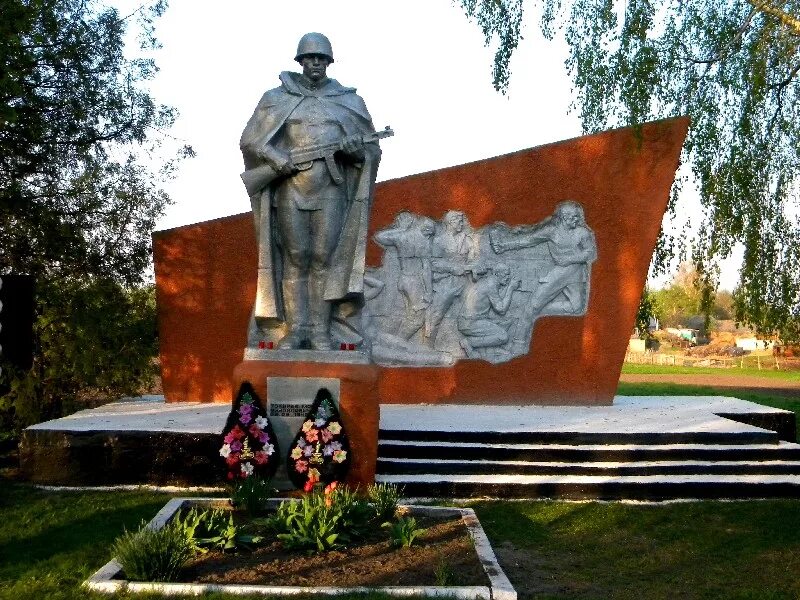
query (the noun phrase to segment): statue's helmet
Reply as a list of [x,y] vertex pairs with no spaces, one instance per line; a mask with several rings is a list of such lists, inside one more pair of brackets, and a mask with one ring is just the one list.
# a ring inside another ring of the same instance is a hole
[[314,54],[326,56],[332,64],[334,61],[332,47],[328,38],[323,34],[315,32],[311,32],[302,36],[298,44],[295,60],[299,63],[303,56]]

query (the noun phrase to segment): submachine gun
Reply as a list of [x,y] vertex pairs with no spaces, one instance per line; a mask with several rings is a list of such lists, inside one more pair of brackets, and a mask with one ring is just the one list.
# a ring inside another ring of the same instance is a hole
[[[334,154],[343,149],[343,140],[335,143],[305,146],[290,151],[289,155],[292,163],[300,170],[310,168],[312,161],[320,159],[324,160],[334,182],[339,185],[345,180],[335,162]],[[240,176],[250,196],[255,195],[281,175],[267,163],[257,167],[244,171]],[[361,139],[364,144],[378,141],[380,139],[393,136],[395,132],[387,125],[383,130],[362,135]]]

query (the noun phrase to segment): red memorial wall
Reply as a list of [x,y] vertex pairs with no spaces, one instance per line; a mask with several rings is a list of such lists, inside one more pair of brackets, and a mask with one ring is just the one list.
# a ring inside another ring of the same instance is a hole
[[[569,199],[583,204],[587,224],[595,232],[598,256],[592,267],[588,311],[583,317],[542,317],[536,321],[529,354],[498,365],[478,360],[462,360],[451,367],[377,367],[377,384],[370,384],[380,403],[453,403],[611,405],[642,290],[688,126],[686,117],[645,124],[638,133],[629,127],[555,143],[467,164],[378,183],[370,224],[371,233],[384,228],[404,209],[439,220],[446,210],[461,209],[475,228],[499,221],[512,225],[537,223],[551,214],[558,202]],[[242,360],[249,316],[255,292],[256,248],[252,216],[248,213],[154,233],[154,247],[163,385],[167,401],[230,402],[233,396],[232,373]],[[366,263],[379,265],[382,249],[370,241]],[[297,376],[308,376],[309,363],[299,363]]]

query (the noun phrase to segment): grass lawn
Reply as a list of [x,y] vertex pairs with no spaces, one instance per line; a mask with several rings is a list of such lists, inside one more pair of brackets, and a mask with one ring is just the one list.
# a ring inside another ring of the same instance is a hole
[[800,501],[704,502],[656,505],[543,502],[487,502],[474,505],[482,523],[521,598],[644,599],[795,599],[800,597]]
[[775,379],[795,382],[800,380],[800,370],[777,370],[769,368],[770,364],[765,361],[765,368],[761,370],[754,368],[725,368],[703,367],[693,367],[623,363],[622,374],[661,374],[668,375],[672,374],[695,375],[709,374],[721,377],[732,376],[749,376]]
[[[523,501],[519,502],[480,502],[473,504],[508,573],[523,598],[798,598],[800,594],[800,501],[704,502],[686,504],[638,505]],[[143,492],[45,492],[24,484],[1,482],[0,503],[3,517],[0,527],[0,596],[3,600],[42,599],[77,600],[109,597],[82,591],[80,583],[107,560],[109,543],[126,528],[136,528],[143,519],[150,519],[167,500],[168,495]],[[218,594],[207,598],[234,598]]]

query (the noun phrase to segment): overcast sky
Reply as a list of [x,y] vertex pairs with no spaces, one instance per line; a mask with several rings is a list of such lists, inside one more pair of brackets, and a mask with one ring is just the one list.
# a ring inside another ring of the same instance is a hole
[[[174,202],[157,226],[159,230],[249,211],[249,200],[238,176],[243,167],[237,141],[263,91],[277,86],[280,71],[299,69],[293,59],[299,38],[308,31],[321,31],[331,39],[336,60],[327,73],[344,85],[356,87],[365,99],[377,129],[390,124],[397,135],[381,144],[383,152],[379,181],[477,160],[581,135],[578,117],[568,111],[572,96],[571,85],[563,64],[568,52],[564,43],[544,41],[538,31],[536,14],[527,14],[523,40],[514,56],[509,94],[504,97],[491,87],[492,48],[485,48],[479,27],[466,19],[458,5],[448,0],[409,0],[386,2],[373,0],[233,1],[223,4],[192,0],[171,0],[167,12],[158,20],[156,34],[164,47],[154,55],[161,72],[149,87],[157,100],[180,110],[180,118],[170,134],[192,145],[198,157],[185,161],[167,190]],[[115,0],[123,15],[139,0]],[[735,273],[726,271],[726,288],[735,284]]]

